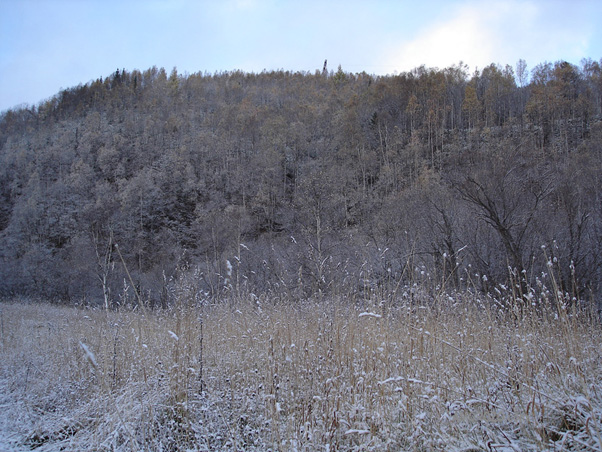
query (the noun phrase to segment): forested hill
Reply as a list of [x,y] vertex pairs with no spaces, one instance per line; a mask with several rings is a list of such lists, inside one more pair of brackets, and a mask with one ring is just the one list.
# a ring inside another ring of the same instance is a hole
[[118,303],[138,292],[153,303],[166,302],[178,276],[184,274],[209,296],[245,292],[302,297],[317,294],[367,294],[377,290],[404,297],[413,290],[469,289],[490,292],[506,287],[532,291],[546,284],[587,300],[602,295],[602,73],[600,63],[586,59],[579,67],[565,62],[539,64],[529,72],[522,61],[515,68],[491,65],[471,75],[464,66],[418,70],[389,77],[345,73],[237,72],[184,75],[155,68],[142,72],[119,70],[108,77],[68,89],[37,106],[6,111],[0,118],[0,289],[2,296],[26,295],[77,301]]

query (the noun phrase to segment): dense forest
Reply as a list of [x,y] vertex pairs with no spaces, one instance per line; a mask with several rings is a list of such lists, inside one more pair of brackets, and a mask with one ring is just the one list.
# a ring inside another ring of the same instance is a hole
[[566,62],[542,63],[529,70],[522,59],[515,67],[492,64],[471,74],[463,63],[443,69],[421,67],[399,75],[383,76],[338,71],[186,74],[154,67],[144,71],[119,70],[106,77],[65,90],[38,105],[11,109],[0,116],[0,294],[112,305],[142,299],[156,305],[167,303],[182,274],[209,298],[246,293],[297,298],[342,294],[368,296],[377,290],[391,297],[411,297],[414,291],[473,290],[484,294],[510,290],[526,301],[542,287],[553,288],[579,300],[599,302],[602,293],[602,63],[587,58],[578,66]]

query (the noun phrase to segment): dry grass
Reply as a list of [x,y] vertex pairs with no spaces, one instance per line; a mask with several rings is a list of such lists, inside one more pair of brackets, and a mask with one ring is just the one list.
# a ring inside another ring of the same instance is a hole
[[600,324],[589,315],[542,307],[523,309],[521,313],[500,310],[493,300],[483,303],[467,292],[422,303],[336,300],[276,303],[251,297],[202,307],[203,350],[201,355],[201,311],[182,294],[171,310],[141,313],[124,310],[111,312],[25,303],[1,303],[2,319],[0,393],[1,416],[0,423],[0,448],[47,450],[419,450],[498,451],[509,450],[602,450],[602,345]]

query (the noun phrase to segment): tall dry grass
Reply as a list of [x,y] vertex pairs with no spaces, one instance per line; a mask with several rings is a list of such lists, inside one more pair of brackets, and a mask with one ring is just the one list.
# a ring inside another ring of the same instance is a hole
[[201,306],[183,291],[170,309],[161,311],[108,311],[23,303],[2,303],[1,403],[5,413],[0,428],[11,448],[46,450],[316,450],[602,450],[602,330],[595,315],[562,303],[561,295],[553,299],[540,298],[519,306],[517,298],[483,299],[468,292],[435,297],[401,296],[396,302],[342,298],[301,302],[277,302],[251,296]]

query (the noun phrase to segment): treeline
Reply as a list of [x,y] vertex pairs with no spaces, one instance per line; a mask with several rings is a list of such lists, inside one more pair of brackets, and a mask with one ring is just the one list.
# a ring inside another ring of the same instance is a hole
[[539,64],[530,72],[522,59],[515,68],[493,64],[471,75],[463,64],[442,69],[419,68],[399,75],[382,77],[338,71],[307,73],[290,72],[183,74],[154,67],[143,72],[119,70],[107,77],[63,91],[38,105],[6,111],[0,120],[0,295],[23,295],[114,304],[137,294],[153,303],[166,303],[174,280],[186,273],[209,296],[240,291],[302,297],[318,294],[386,291],[391,294],[411,293],[414,284],[434,290],[470,288],[487,292],[510,287],[526,299],[531,291],[548,284],[581,299],[600,299],[602,288],[602,74],[600,62],[585,59],[579,67],[565,62]]

